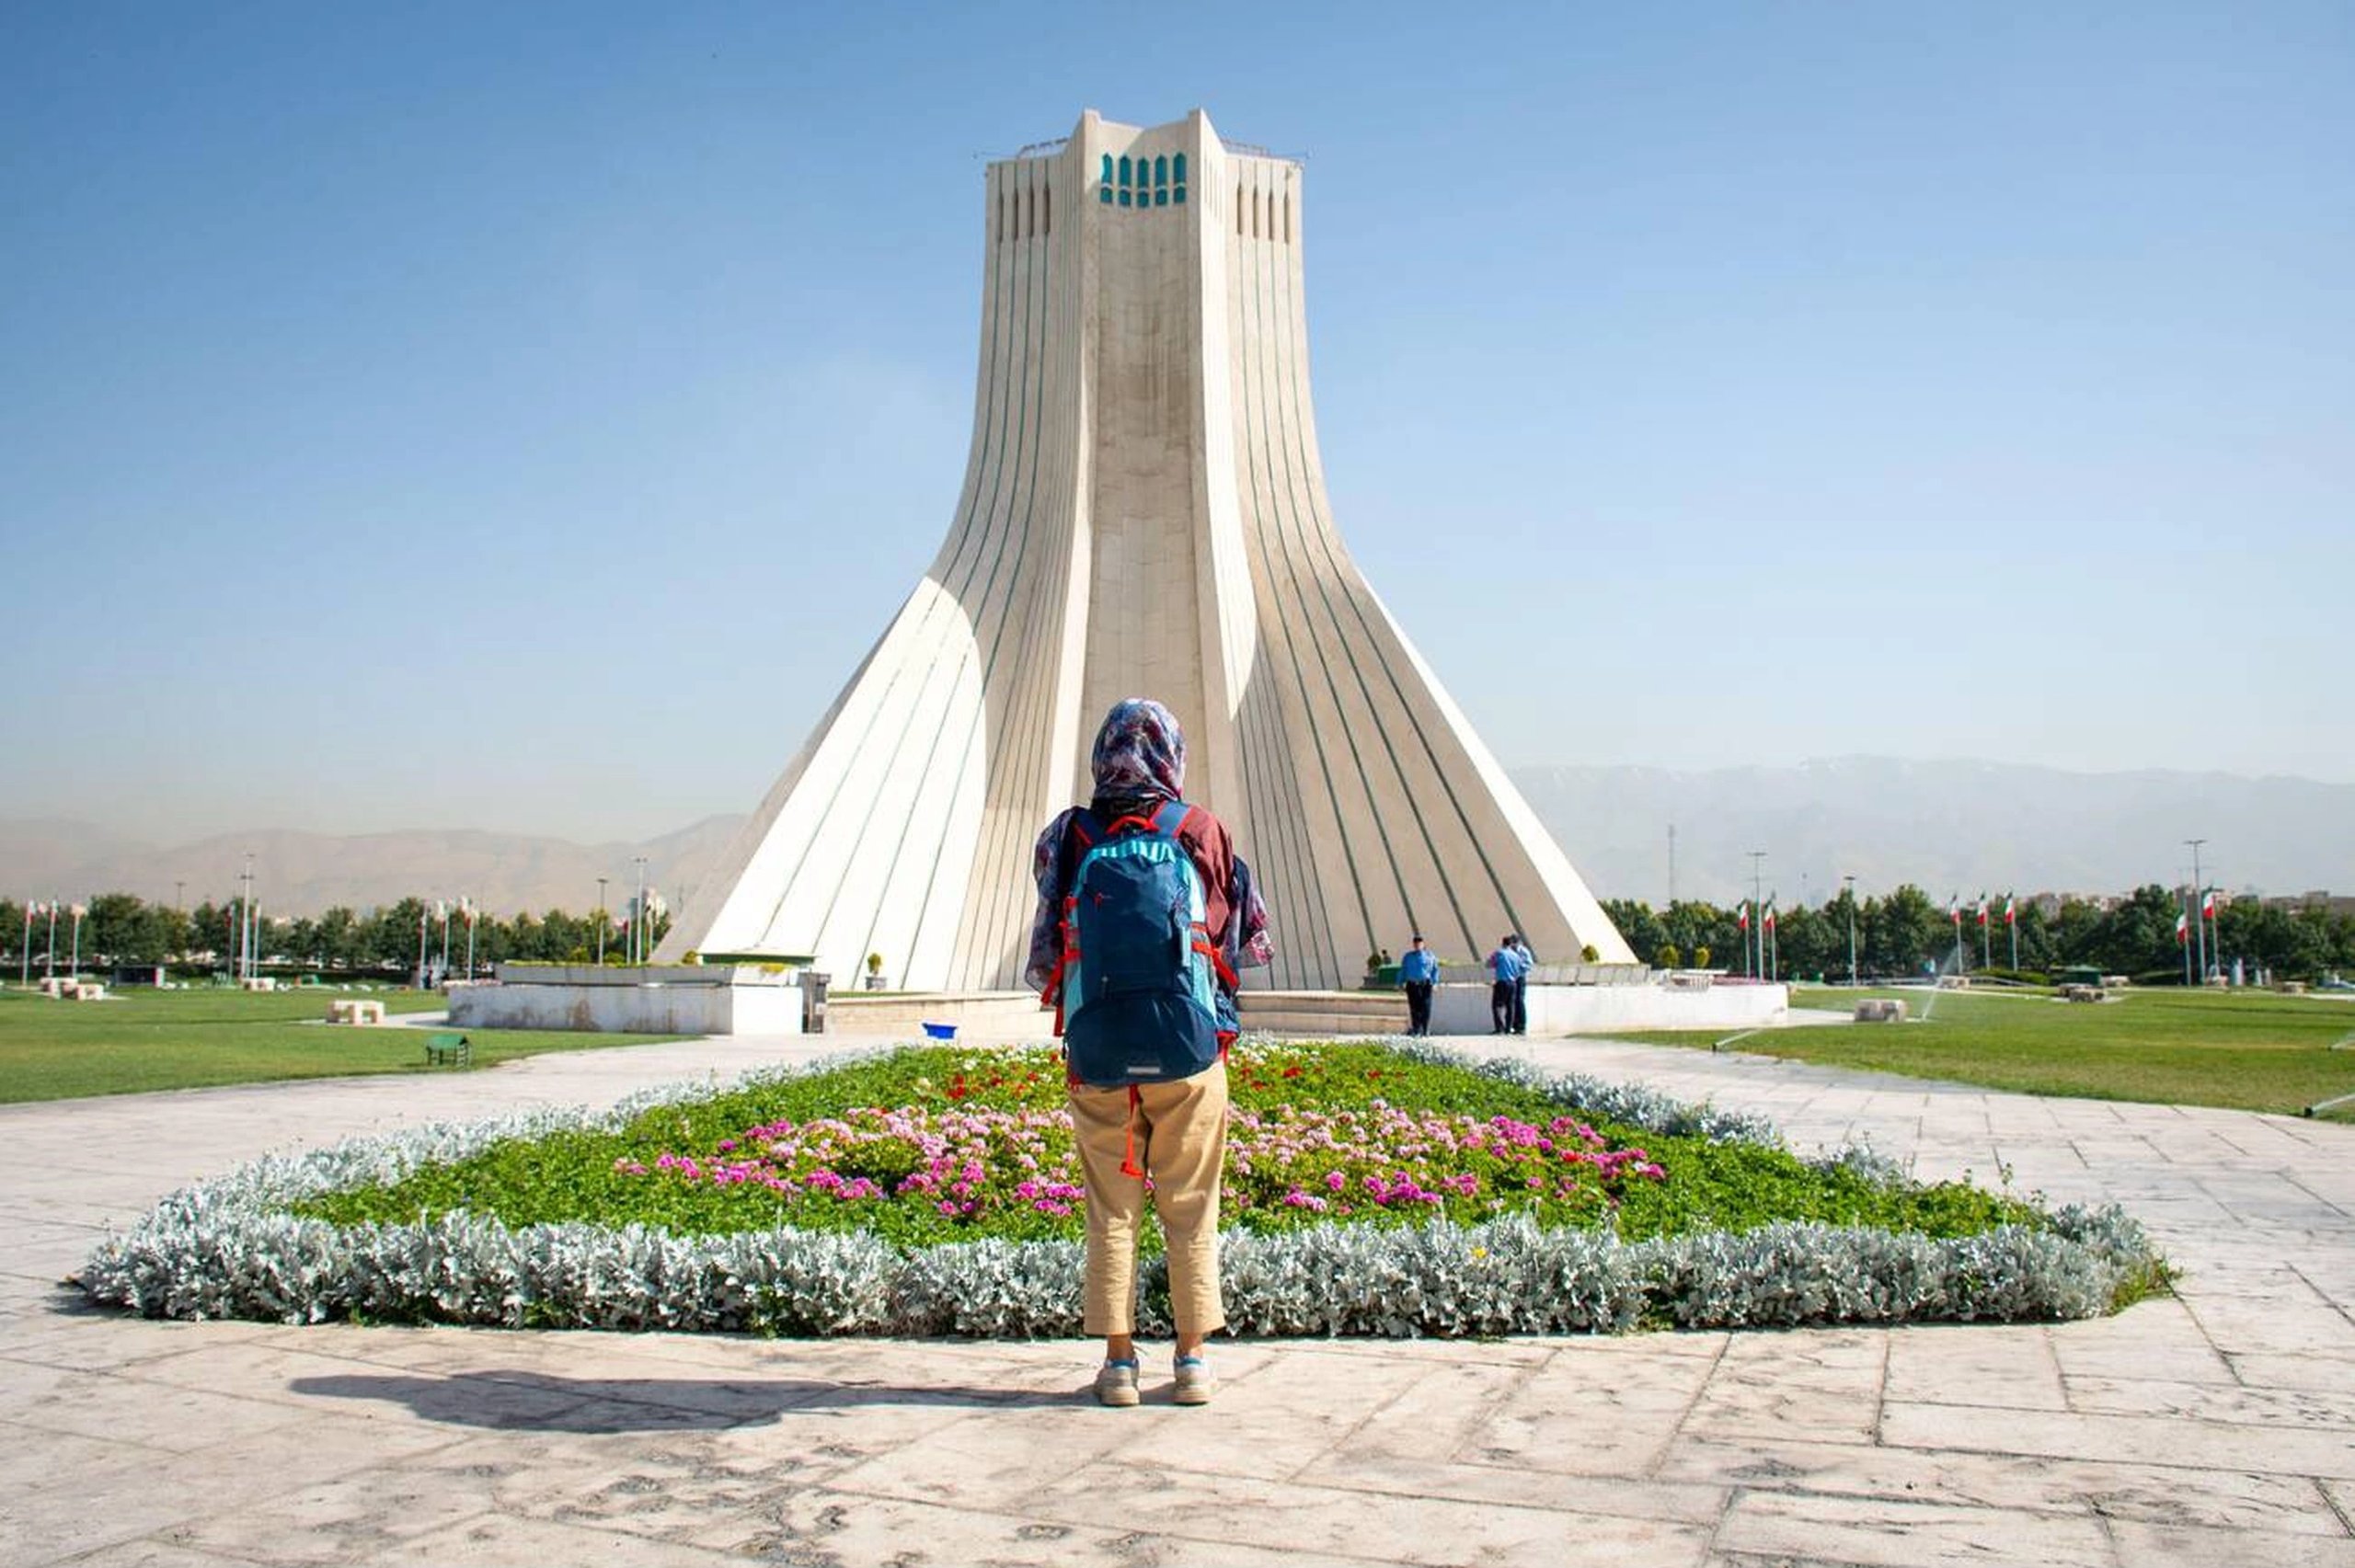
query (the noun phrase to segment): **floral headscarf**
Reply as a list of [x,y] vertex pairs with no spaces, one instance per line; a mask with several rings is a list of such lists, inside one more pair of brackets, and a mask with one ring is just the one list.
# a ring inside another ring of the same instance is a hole
[[1127,807],[1149,798],[1182,799],[1187,743],[1177,719],[1164,704],[1148,698],[1127,698],[1116,704],[1104,720],[1094,744],[1091,761],[1097,799]]

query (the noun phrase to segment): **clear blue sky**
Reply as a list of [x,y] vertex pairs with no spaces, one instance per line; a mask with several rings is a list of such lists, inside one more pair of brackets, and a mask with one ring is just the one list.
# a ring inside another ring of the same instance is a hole
[[0,20],[0,612],[11,650],[0,715],[0,816],[77,816],[167,841],[241,828],[477,827],[627,838],[752,807],[924,568],[950,520],[970,419],[980,278],[982,161],[1066,132],[1083,108],[1152,125],[1201,105],[1227,135],[1307,158],[1304,235],[1320,429],[1338,521],[1361,564],[1505,761],[1699,767],[1855,753],[2355,777],[2355,8],[2340,4],[2209,6],[1043,6],[9,5]]

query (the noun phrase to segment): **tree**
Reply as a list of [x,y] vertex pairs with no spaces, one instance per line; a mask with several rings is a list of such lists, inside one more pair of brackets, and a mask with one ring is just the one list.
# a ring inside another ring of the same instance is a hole
[[1610,899],[1602,901],[1603,910],[1632,951],[1637,954],[1653,952],[1670,942],[1667,928],[1648,904],[1638,900]]
[[190,913],[183,951],[190,958],[204,960],[222,967],[227,967],[234,945],[236,919],[232,906],[217,905],[208,898]]
[[2176,895],[2157,884],[2141,887],[2100,916],[2086,933],[2087,954],[2078,961],[2095,963],[2106,972],[2134,975],[2179,969],[2182,951],[2176,938],[2176,922],[2182,910]]
[[2247,900],[2227,905],[2219,910],[2212,961],[2227,967],[2233,956],[2267,969],[2280,979],[2313,979],[2339,962],[2338,926],[2346,917],[2333,918],[2323,909],[2292,909]]
[[1706,902],[1678,901],[1671,904],[1661,919],[1667,939],[1681,948],[1694,953],[1693,964],[1696,967],[1709,967],[1697,949],[1707,947],[1719,952],[1734,950],[1740,946],[1740,936],[1734,914]]
[[[1777,956],[1777,971],[1784,979],[1809,976],[1821,979],[1833,967],[1845,977],[1845,918],[1839,921],[1835,940],[1831,914],[1802,907],[1778,912],[1774,950]],[[1835,966],[1832,955],[1836,941],[1839,956]]]
[[1879,900],[1866,900],[1859,930],[1860,963],[1867,972],[1887,977],[1912,976],[1922,973],[1925,963],[1937,965],[1952,948],[1950,920],[1918,886],[1905,882]]
[[362,948],[363,960],[372,967],[398,973],[414,973],[418,964],[420,922],[429,912],[423,901],[412,895],[375,910],[367,921]]
[[314,923],[313,941],[318,964],[329,968],[343,970],[357,967],[362,959],[362,929],[358,917],[350,907],[339,905],[326,910]]
[[167,910],[149,906],[136,895],[118,891],[100,894],[92,898],[83,931],[84,951],[98,961],[129,964],[160,964],[172,956],[177,946],[177,922]]

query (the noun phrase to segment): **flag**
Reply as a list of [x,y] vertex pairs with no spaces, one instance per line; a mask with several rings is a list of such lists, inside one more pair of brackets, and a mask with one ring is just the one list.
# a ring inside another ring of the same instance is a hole
[[2175,929],[2176,939],[2180,946],[2188,943],[2189,920],[2188,912],[2179,911]]
[[2016,903],[2013,895],[2007,893],[2004,909],[2004,919],[2007,927],[2015,925],[2016,921]]
[[1763,928],[1771,933],[1775,929],[1776,918],[1775,901],[1770,898],[1764,907],[1763,917]]
[[1959,931],[1961,923],[1961,915],[1959,908],[1959,898],[1950,898],[1949,910],[1950,921]]
[[1976,914],[1977,923],[1983,932],[1988,925],[1989,916],[1986,898],[1983,894],[1977,906]]
[[2204,893],[2201,912],[2202,920],[2213,920],[2216,914],[2215,892],[2212,887]]
[[1738,905],[1738,930],[1746,933],[1750,927],[1750,910],[1747,900]]

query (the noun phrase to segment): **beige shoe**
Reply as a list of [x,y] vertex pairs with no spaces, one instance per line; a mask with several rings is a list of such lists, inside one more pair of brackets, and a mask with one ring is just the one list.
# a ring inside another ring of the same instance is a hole
[[1180,1405],[1202,1405],[1210,1402],[1217,1391],[1217,1379],[1205,1357],[1199,1356],[1178,1356],[1175,1363],[1174,1402]]
[[1094,1384],[1095,1395],[1099,1403],[1108,1407],[1120,1408],[1136,1407],[1141,1402],[1139,1388],[1139,1364],[1133,1359],[1122,1361],[1107,1360],[1098,1370]]

